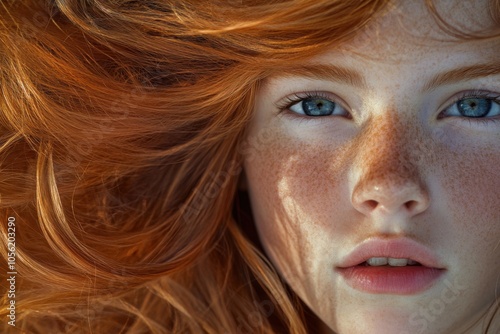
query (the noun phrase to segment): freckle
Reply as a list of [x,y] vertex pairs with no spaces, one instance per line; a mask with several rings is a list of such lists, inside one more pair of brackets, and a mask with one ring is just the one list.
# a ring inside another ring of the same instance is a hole
[[421,171],[420,167],[423,163],[435,158],[418,129],[419,127],[415,120],[409,119],[403,119],[393,110],[388,110],[387,114],[373,117],[368,124],[366,128],[362,130],[354,142],[355,149],[359,154],[356,161],[361,171],[362,179],[358,182],[357,187],[364,188],[376,186],[383,187],[400,186],[412,181],[423,186]]
[[[448,184],[453,187],[452,190],[456,200],[460,205],[458,210],[454,212],[454,217],[456,221],[464,220],[464,217],[473,217],[467,224],[479,226],[490,221],[500,221],[500,182],[498,176],[500,169],[500,152],[488,152],[485,148],[481,149],[477,148],[469,148],[460,154],[455,154],[456,165],[450,171],[454,177],[448,178]],[[486,221],[481,223],[481,219]]]

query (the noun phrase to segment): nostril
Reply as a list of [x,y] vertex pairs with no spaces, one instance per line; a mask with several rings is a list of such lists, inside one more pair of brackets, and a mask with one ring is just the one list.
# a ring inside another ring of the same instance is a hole
[[407,210],[411,212],[415,210],[414,209],[418,206],[418,202],[414,200],[411,200],[405,203],[405,208],[406,206]]
[[369,211],[371,211],[375,209],[378,205],[378,202],[374,200],[366,200],[364,204]]
[[371,215],[379,212],[385,214],[394,214],[398,212],[413,216],[420,213],[428,208],[430,201],[427,193],[422,187],[415,183],[409,181],[404,183],[381,185],[372,182],[361,186],[356,184],[351,197],[351,202],[356,210],[366,215]]

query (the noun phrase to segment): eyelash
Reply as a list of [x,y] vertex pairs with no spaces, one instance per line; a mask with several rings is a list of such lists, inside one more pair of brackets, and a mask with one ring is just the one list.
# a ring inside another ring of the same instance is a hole
[[[301,102],[303,100],[310,98],[321,98],[330,100],[338,104],[343,105],[334,100],[337,100],[333,98],[332,99],[332,95],[324,92],[318,91],[309,91],[311,92],[296,93],[291,96],[286,97],[284,101],[274,104],[279,111],[279,113],[283,113],[284,111],[289,110],[289,108],[297,103]],[[294,113],[294,115],[305,117],[302,115]],[[313,118],[309,116],[305,116],[306,118]]]
[[[336,103],[339,103],[332,98],[331,94],[319,91],[309,91],[311,92],[295,93],[290,96],[286,97],[284,101],[274,104],[279,111],[279,114],[281,114],[297,103],[305,99],[312,98],[322,98],[330,100]],[[470,91],[466,91],[461,93],[438,114],[440,115],[459,101],[464,99],[473,98],[487,99],[500,105],[500,94],[495,94],[493,95],[480,90],[474,90]],[[484,125],[493,124],[490,122],[500,122],[500,119],[491,118],[480,118],[462,117],[470,122],[480,123]],[[314,117],[301,115],[293,112],[293,116],[309,119],[317,119]]]
[[[459,101],[465,99],[474,98],[487,99],[491,101],[500,105],[500,94],[487,93],[487,92],[479,90],[473,90],[471,91],[466,91],[461,93],[456,97],[455,97],[451,103],[447,104],[447,106],[439,113],[438,117],[443,113],[449,108],[454,105]],[[500,119],[496,119],[491,117],[487,118],[480,118],[462,117],[467,120],[471,123],[474,122],[483,125],[490,125],[500,121]]]

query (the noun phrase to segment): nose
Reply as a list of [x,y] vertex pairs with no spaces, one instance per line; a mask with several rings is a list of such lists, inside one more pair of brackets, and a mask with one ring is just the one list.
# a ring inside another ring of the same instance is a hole
[[360,140],[358,147],[356,167],[357,171],[351,198],[352,204],[356,210],[367,216],[374,215],[397,215],[409,218],[425,211],[430,206],[430,199],[424,183],[421,178],[422,166],[418,164],[418,157],[424,154],[419,147],[415,132],[408,130],[412,127],[402,123],[385,119],[374,121]]

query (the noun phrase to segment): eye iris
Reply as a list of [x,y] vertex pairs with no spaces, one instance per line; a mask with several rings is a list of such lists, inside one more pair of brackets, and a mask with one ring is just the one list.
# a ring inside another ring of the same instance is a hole
[[482,98],[467,98],[469,99],[464,99],[457,102],[457,106],[459,110],[464,116],[471,117],[483,117],[488,114],[491,108],[491,104],[492,104],[491,100]]
[[303,100],[302,105],[305,114],[309,116],[322,116],[331,115],[335,108],[335,103],[331,101],[325,99],[317,98],[310,98]]

